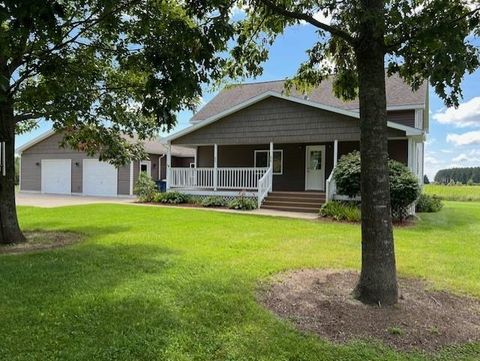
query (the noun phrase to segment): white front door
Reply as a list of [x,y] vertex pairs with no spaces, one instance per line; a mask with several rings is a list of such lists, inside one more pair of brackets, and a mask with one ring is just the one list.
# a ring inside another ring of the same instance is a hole
[[96,159],[83,159],[83,195],[104,196],[117,196],[118,173],[116,168],[112,165],[106,162],[102,162]]
[[71,194],[71,178],[72,168],[70,159],[53,159],[45,160],[45,159],[41,161],[41,193],[62,194]]
[[306,182],[305,190],[314,190],[325,191],[325,145],[317,145],[315,146],[306,146]]

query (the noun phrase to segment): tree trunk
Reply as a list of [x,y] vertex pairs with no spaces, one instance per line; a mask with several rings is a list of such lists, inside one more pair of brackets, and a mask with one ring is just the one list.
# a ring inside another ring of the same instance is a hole
[[391,305],[398,301],[398,290],[396,272],[389,185],[388,156],[388,135],[386,109],[385,73],[384,58],[384,0],[361,0],[362,6],[365,12],[359,33],[359,42],[355,49],[356,55],[359,80],[360,122],[361,132],[361,191],[362,203],[361,207],[362,217],[362,266],[360,278],[354,293],[357,298],[363,302],[369,304]]
[[13,120],[13,107],[6,101],[0,103],[0,142],[5,142],[6,175],[0,174],[0,243],[12,243],[26,241],[19,227],[16,210],[15,193],[15,124]]

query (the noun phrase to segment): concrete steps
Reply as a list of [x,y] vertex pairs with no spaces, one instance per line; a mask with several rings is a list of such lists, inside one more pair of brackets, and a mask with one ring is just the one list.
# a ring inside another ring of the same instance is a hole
[[325,193],[319,192],[271,192],[265,199],[261,208],[293,212],[317,213],[322,205],[325,203]]

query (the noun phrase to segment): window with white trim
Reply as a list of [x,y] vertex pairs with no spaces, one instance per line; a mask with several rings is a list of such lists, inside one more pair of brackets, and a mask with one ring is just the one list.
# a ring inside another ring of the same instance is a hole
[[[270,163],[270,150],[254,150],[254,167],[263,168],[268,168]],[[283,175],[283,150],[273,150],[273,175]]]
[[148,176],[151,176],[151,161],[140,161],[140,172],[146,172]]

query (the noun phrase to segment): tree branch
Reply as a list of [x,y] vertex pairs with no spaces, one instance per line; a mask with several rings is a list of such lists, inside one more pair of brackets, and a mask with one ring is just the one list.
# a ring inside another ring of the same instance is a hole
[[261,0],[259,1],[275,12],[286,17],[293,19],[299,20],[303,20],[318,28],[323,30],[335,36],[337,36],[343,39],[352,45],[355,43],[355,39],[347,32],[338,28],[321,22],[317,20],[312,16],[304,13],[293,11],[288,10],[277,4],[271,0]]
[[[426,32],[432,32],[435,28],[439,28],[440,26],[449,25],[453,26],[457,23],[469,17],[474,15],[480,11],[480,7],[474,9],[459,17],[455,19],[448,21],[444,22],[440,19],[437,19],[436,24],[433,28],[429,28],[427,29],[422,27],[418,28],[414,28],[411,32],[394,43],[386,47],[387,52],[396,51],[404,43],[414,39],[414,38],[419,36]],[[449,19],[442,19],[447,20]]]

